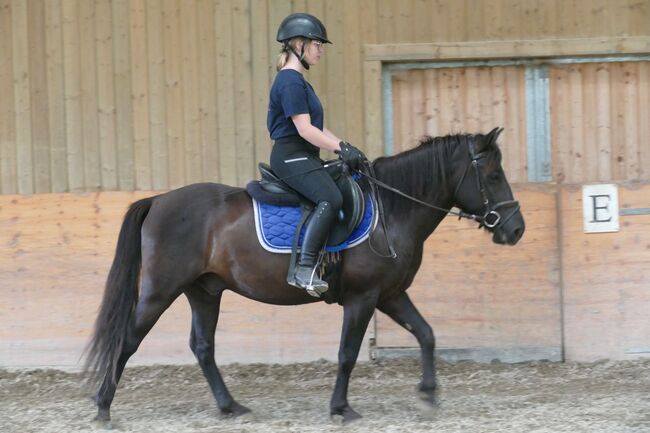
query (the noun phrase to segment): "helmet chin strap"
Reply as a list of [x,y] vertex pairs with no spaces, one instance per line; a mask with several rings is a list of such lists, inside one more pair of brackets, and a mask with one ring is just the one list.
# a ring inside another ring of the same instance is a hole
[[308,70],[310,69],[310,66],[304,58],[305,47],[304,42],[301,48],[301,52],[299,55],[296,51],[291,45],[287,43],[287,45],[289,49],[299,60],[305,69]]

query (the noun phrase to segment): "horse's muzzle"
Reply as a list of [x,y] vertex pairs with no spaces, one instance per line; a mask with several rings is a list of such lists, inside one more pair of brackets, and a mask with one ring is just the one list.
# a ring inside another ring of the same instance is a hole
[[522,237],[525,231],[525,223],[520,210],[517,210],[505,223],[498,226],[493,233],[493,242],[498,244],[515,245]]

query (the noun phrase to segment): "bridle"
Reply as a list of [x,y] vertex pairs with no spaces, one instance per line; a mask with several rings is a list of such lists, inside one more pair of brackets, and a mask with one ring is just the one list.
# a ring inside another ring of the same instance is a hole
[[[479,228],[486,227],[489,229],[494,229],[500,224],[506,224],[520,209],[519,201],[513,200],[502,201],[491,206],[485,182],[479,168],[479,160],[486,156],[486,152],[476,153],[471,142],[468,145],[471,160],[470,165],[467,165],[454,191],[455,198],[466,177],[470,166],[474,168],[476,175],[477,187],[481,195],[485,212],[481,217],[473,214],[467,214],[461,211],[457,216],[473,219],[479,223]],[[511,206],[515,209],[503,220],[501,215],[498,211],[498,209]],[[465,215],[460,215],[461,212]]]
[[[470,156],[470,164],[467,165],[454,191],[455,198],[461,187],[464,182],[470,167],[474,168],[477,181],[477,187],[481,195],[484,208],[483,215],[468,213],[462,210],[447,209],[423,201],[407,194],[377,179],[374,170],[374,163],[368,163],[366,166],[368,173],[361,171],[357,171],[370,181],[373,194],[377,202],[377,208],[390,254],[385,256],[375,252],[383,257],[390,257],[394,258],[397,256],[388,239],[386,229],[383,207],[379,194],[375,192],[374,184],[424,206],[463,218],[474,220],[479,223],[478,229],[485,227],[490,230],[495,230],[500,225],[504,225],[521,209],[518,200],[512,200],[502,201],[492,205],[490,201],[487,188],[479,167],[479,161],[487,155],[487,152],[482,152],[476,153],[472,143],[468,141],[468,148]],[[499,209],[513,206],[513,210],[503,219]]]

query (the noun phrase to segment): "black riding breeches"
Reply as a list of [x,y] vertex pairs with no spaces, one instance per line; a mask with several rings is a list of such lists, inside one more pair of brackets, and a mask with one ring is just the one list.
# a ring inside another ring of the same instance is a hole
[[342,208],[342,196],[334,181],[322,166],[322,162],[318,153],[318,149],[300,137],[296,136],[284,138],[276,141],[271,152],[270,164],[272,169],[277,176],[303,196],[316,204],[325,201],[329,202],[336,213]]

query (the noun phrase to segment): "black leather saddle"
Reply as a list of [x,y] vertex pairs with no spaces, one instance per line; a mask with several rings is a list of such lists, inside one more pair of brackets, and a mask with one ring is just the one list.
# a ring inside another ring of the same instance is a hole
[[[362,220],[365,210],[365,203],[363,191],[359,185],[352,177],[347,166],[341,160],[333,160],[324,162],[324,169],[332,177],[343,196],[343,206],[339,214],[338,220],[333,226],[329,234],[327,246],[335,246],[344,242]],[[314,204],[298,193],[276,176],[268,164],[261,162],[258,165],[262,180],[251,181],[246,188],[247,192],[258,201],[279,206],[301,206],[311,212]]]

